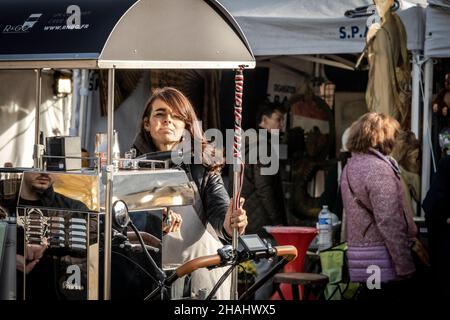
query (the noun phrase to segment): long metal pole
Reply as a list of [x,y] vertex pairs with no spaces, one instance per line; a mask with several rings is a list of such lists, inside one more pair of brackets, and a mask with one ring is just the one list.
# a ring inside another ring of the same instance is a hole
[[88,81],[87,76],[88,70],[82,68],[81,72],[79,94],[80,99],[79,102],[79,117],[78,132],[78,136],[80,136],[81,140],[81,144],[82,146],[86,146],[85,140],[86,138],[86,133],[85,129],[86,125],[86,111],[87,113],[86,107],[87,97],[88,89],[87,91]]
[[[235,104],[234,113],[235,117],[234,140],[234,146],[233,155],[234,159],[233,192],[233,211],[240,208],[240,197],[242,166],[241,146],[242,132],[242,107],[243,85],[244,78],[243,75],[243,70],[242,68],[236,71],[235,80]],[[230,300],[238,300],[238,268],[235,268],[232,273],[231,284],[231,289]],[[237,253],[238,243],[238,229],[233,227],[232,242],[232,247],[234,252]]]
[[113,136],[114,118],[113,112],[114,100],[115,69],[108,69],[108,93],[107,116],[107,158],[106,171],[102,172],[102,174],[106,174],[106,185],[105,214],[104,247],[104,300],[111,300],[111,249],[112,221],[111,217],[112,213],[112,200],[113,180],[112,157]]
[[73,82],[72,107],[71,105],[71,118],[69,131],[69,135],[75,135],[75,136],[79,135],[79,133],[76,127],[76,122],[79,102],[80,92],[80,69],[74,69],[72,78]]
[[35,121],[35,137],[33,153],[34,168],[41,168],[40,145],[40,109],[42,97],[42,89],[41,91],[42,84],[41,69],[36,69],[36,98]]
[[[422,166],[421,197],[423,202],[430,185],[431,154],[432,150],[431,149],[432,147],[430,143],[431,141],[431,123],[432,119],[430,110],[431,108],[433,84],[433,63],[432,58],[425,63],[424,72],[424,92],[423,115],[423,122],[422,151]],[[421,216],[425,216],[424,215],[423,209]]]
[[421,87],[420,89],[421,68],[421,64],[419,52],[415,51],[412,57],[412,92],[411,115],[411,131],[415,134],[417,138],[419,138],[420,110],[420,93]]
[[90,94],[88,89],[89,85],[89,76],[90,74],[88,70],[85,71],[87,72],[86,79],[86,98],[85,96],[86,102],[86,112],[87,112],[85,124],[84,145],[86,149],[88,149],[90,144],[91,134],[91,127],[92,109],[90,104],[89,103],[90,99],[89,98]]

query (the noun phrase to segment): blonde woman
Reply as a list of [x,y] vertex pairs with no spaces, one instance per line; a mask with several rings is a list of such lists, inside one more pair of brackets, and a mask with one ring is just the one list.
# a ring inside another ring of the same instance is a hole
[[[417,229],[408,208],[404,204],[404,196],[399,168],[395,160],[389,156],[393,149],[400,127],[399,123],[393,118],[380,113],[367,113],[359,118],[351,127],[347,144],[347,148],[352,154],[343,171],[341,178],[341,190],[346,216],[347,239],[349,247],[347,254],[351,281],[363,283],[362,297],[366,296],[390,299],[405,296],[406,289],[412,281],[405,280],[412,277],[415,271],[411,248],[415,241]],[[381,290],[366,290],[370,286],[379,287],[381,282]]]

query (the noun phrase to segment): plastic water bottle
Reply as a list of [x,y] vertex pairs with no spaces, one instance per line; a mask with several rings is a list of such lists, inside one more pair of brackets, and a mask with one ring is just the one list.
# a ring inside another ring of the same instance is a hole
[[333,243],[333,224],[332,213],[328,210],[328,206],[324,205],[319,215],[318,220],[317,227],[319,231],[318,244],[318,250],[321,251],[332,247]]

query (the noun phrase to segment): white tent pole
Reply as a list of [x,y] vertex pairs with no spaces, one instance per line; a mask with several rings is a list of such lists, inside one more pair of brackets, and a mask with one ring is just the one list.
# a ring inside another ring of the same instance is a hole
[[419,137],[420,110],[420,93],[421,87],[420,89],[421,83],[421,65],[420,56],[418,51],[414,51],[412,57],[412,92],[411,115],[411,130],[418,139]]
[[351,68],[351,70],[354,70],[355,68],[355,62],[349,60],[341,57],[337,55],[331,54],[326,54],[328,55],[323,56],[329,59],[331,59],[341,63]]
[[[314,77],[317,79],[320,75],[320,64],[319,66],[321,60],[325,60],[320,58],[320,55],[316,55],[315,57],[310,57],[309,61],[315,62],[314,63]],[[306,59],[307,61],[309,60],[307,59]],[[308,58],[307,56],[306,58]]]
[[315,57],[304,55],[295,55],[297,56],[292,56],[292,58],[300,60],[303,60],[311,62],[318,64],[323,64],[347,70],[355,71],[355,68],[341,62],[339,62],[327,59],[322,58],[318,55]]
[[[426,61],[424,69],[424,86],[423,121],[422,148],[422,168],[421,191],[421,199],[423,203],[423,201],[429,188],[430,184],[431,154],[432,150],[430,135],[431,135],[431,121],[432,121],[430,109],[431,109],[431,105],[433,85],[433,61],[434,60],[430,59]],[[423,209],[421,215],[424,216]]]
[[36,69],[36,97],[35,120],[35,140],[33,156],[34,164],[34,168],[42,169],[42,158],[41,158],[43,151],[43,147],[40,143],[40,110],[42,98],[42,78],[41,69]]

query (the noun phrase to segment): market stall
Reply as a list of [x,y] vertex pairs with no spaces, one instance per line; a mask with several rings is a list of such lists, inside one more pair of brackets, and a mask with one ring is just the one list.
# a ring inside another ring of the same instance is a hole
[[[316,113],[324,113],[324,101],[333,109],[334,119],[329,120],[329,116],[311,116],[311,112],[303,111],[294,112],[289,120],[297,126],[305,127],[305,133],[315,126],[323,132],[332,132],[336,148],[335,152],[339,151],[341,144],[341,137],[346,128],[366,109],[364,96],[365,86],[363,73],[355,68],[357,57],[364,51],[367,31],[374,17],[375,9],[373,1],[363,0],[332,1],[328,0],[312,1],[250,1],[220,0],[237,20],[247,37],[258,62],[258,66],[268,66],[270,70],[268,90],[273,99],[281,102],[292,97],[299,87],[305,87],[303,79],[307,78],[312,82],[323,77],[322,67],[332,72],[341,83],[334,82],[328,88],[326,83],[319,89],[322,102],[316,101]],[[407,34],[407,48],[411,56],[412,73],[411,94],[411,115],[410,128],[420,140],[421,135],[420,128],[422,72],[426,1],[407,1],[397,1],[392,9],[399,16],[405,27]],[[334,99],[334,90],[338,86],[348,88],[336,94]],[[305,198],[295,204],[297,209],[309,199]],[[280,70],[288,75],[280,75]]]
[[[183,1],[170,0],[80,1],[13,1],[2,1],[0,8],[0,19],[3,31],[0,35],[0,69],[36,69],[36,97],[34,159],[34,170],[44,170],[44,147],[40,137],[41,71],[46,68],[61,69],[108,69],[107,144],[106,163],[95,176],[100,188],[104,190],[104,260],[103,299],[110,300],[111,270],[111,244],[113,196],[120,187],[113,163],[114,97],[115,69],[230,69],[253,68],[256,62],[243,34],[230,14],[216,1],[187,0]],[[96,298],[95,294],[87,297]]]
[[[360,54],[364,48],[369,19],[373,12],[373,1],[367,0],[357,0],[335,1],[327,0],[313,1],[249,1],[221,0],[222,4],[230,11],[242,28],[256,57],[260,60],[270,57],[292,57],[354,71],[355,64],[339,58],[336,54]],[[407,48],[412,53],[413,71],[413,78],[412,89],[413,95],[411,125],[412,130],[419,137],[419,96],[420,68],[421,62],[419,58],[423,50],[425,22],[424,9],[425,1],[403,0],[398,2],[396,12],[401,19],[407,32]],[[322,59],[318,59],[315,55],[322,55]]]

